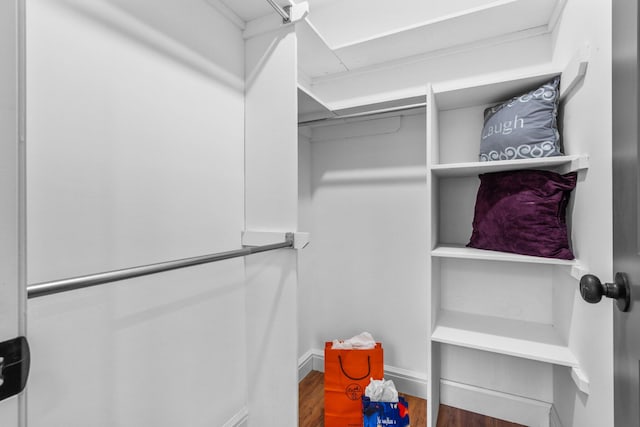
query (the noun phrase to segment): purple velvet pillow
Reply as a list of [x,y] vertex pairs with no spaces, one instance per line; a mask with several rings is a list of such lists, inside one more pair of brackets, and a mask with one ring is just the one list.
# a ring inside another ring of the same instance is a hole
[[481,182],[477,195],[473,225],[473,232],[468,247],[560,259],[575,259],[570,249],[566,221],[566,210],[571,190],[575,188],[577,177],[575,171],[564,176],[550,171],[532,170],[507,171],[479,175]]

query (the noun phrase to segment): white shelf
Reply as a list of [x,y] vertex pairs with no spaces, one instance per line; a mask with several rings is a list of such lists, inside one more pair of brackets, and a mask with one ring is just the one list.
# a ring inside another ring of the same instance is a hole
[[575,368],[579,368],[577,359],[564,342],[552,325],[487,316],[444,310],[439,313],[431,339],[438,342],[502,354],[548,363]]
[[481,260],[514,262],[540,264],[559,265],[570,267],[579,266],[578,260],[568,260],[522,255],[503,252],[471,248],[460,245],[439,245],[430,252],[433,257],[466,259]]
[[475,78],[468,81],[451,81],[434,84],[433,89],[438,111],[444,111],[496,103],[505,101],[525,90],[532,89],[548,81],[562,72],[551,70],[542,73],[537,70],[531,75],[526,74],[507,79],[500,75],[483,78]]
[[507,171],[523,169],[551,169],[555,170],[560,169],[561,174],[582,169],[588,168],[588,156],[584,155],[572,155],[568,156],[562,156],[542,158],[497,161],[436,164],[431,165],[431,170],[436,176],[447,177],[476,175],[478,174],[502,171]]

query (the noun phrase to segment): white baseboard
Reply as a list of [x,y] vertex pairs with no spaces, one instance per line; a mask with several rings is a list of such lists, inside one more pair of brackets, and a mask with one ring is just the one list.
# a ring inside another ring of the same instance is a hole
[[[396,387],[399,392],[408,394],[425,399],[427,398],[427,379],[426,375],[421,373],[391,366],[386,364],[384,367],[385,374],[385,378],[393,381]],[[324,351],[313,349],[308,351],[298,359],[298,379],[300,381],[313,370],[317,371],[324,372]]]
[[298,366],[298,382],[302,381],[308,374],[312,371],[313,355],[307,353],[300,358],[299,357]]
[[424,374],[395,367],[388,365],[384,365],[385,379],[393,380],[394,384],[399,392],[404,393],[427,400],[428,391],[427,382],[427,376]]
[[248,427],[248,411],[247,407],[244,407],[223,425],[223,427]]
[[556,425],[550,424],[552,415],[552,404],[540,401],[482,388],[441,379],[440,392],[440,402],[443,404],[488,416],[532,427],[551,427]]
[[314,371],[324,372],[324,354],[322,351],[313,349],[308,351],[302,356],[298,360],[298,382],[302,381],[311,371],[316,370]]

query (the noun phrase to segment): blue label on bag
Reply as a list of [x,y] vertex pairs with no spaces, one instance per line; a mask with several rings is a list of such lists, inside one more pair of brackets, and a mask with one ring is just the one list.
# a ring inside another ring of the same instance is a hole
[[409,411],[407,402],[400,396],[398,403],[384,402],[371,402],[368,397],[363,397],[363,423],[364,427],[383,427],[392,426],[405,427],[409,426]]

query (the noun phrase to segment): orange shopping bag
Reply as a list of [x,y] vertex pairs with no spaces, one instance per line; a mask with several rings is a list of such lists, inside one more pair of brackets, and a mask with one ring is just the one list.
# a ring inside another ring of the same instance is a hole
[[371,378],[382,379],[384,375],[383,350],[381,344],[377,343],[374,349],[332,349],[332,342],[325,342],[324,404],[324,427],[362,427],[363,421],[361,397]]

